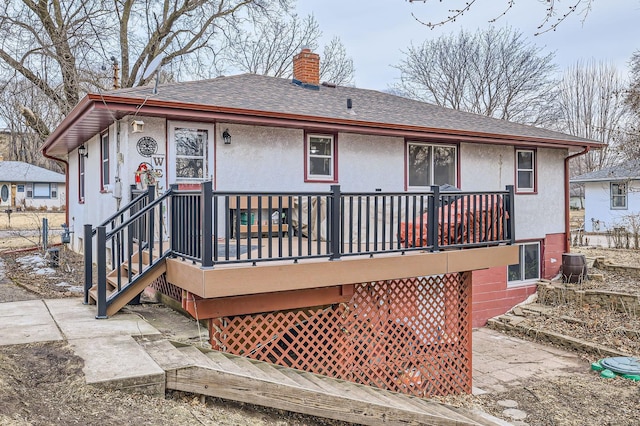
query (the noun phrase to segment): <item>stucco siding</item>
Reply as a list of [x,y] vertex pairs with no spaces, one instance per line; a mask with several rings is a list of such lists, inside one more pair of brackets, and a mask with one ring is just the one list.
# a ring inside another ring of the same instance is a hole
[[216,139],[215,180],[215,189],[220,190],[288,191],[305,190],[323,190],[328,189],[328,184],[318,184],[310,186],[304,184],[304,138],[302,130],[267,127],[247,126],[219,123],[216,130],[218,134],[227,129],[231,135],[231,144],[225,145],[219,134]]
[[514,148],[510,146],[487,145],[463,143],[460,148],[460,182],[462,190],[471,191],[504,190],[506,186],[514,184]]
[[537,194],[518,194],[515,199],[516,217],[516,240],[541,239],[547,234],[564,233],[565,221],[564,167],[564,160],[566,152],[562,150],[537,149]]
[[[564,223],[565,200],[564,191],[564,158],[566,154],[566,150],[537,149],[537,193],[531,194],[517,194],[515,198],[516,220],[516,240],[542,239],[547,234],[564,233]],[[511,146],[461,144],[460,166],[461,184],[461,189],[470,191],[493,190],[503,190],[508,185],[513,185],[515,181],[515,149]]]

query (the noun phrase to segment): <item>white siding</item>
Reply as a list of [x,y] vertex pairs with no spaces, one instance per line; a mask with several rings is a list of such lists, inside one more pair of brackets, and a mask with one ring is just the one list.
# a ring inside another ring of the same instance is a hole
[[610,181],[604,181],[602,182],[589,182],[585,183],[585,232],[604,232],[617,226],[624,226],[625,219],[630,215],[638,215],[640,212],[640,182],[636,181],[629,182],[627,205],[627,209],[611,209],[610,192]]

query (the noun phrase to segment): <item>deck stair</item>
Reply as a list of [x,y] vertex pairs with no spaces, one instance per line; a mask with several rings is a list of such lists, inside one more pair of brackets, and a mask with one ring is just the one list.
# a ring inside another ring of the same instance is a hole
[[[154,256],[154,263],[151,265],[149,253],[146,250],[133,255],[130,262],[123,262],[119,267],[119,269],[115,269],[108,273],[106,278],[108,307],[107,305],[107,315],[110,316],[115,314],[138,295],[156,279],[166,272],[166,263],[164,259],[159,260]],[[98,294],[97,285],[93,285],[89,290],[89,304],[95,304],[98,298]],[[121,278],[120,289],[118,293],[118,274]],[[128,278],[128,273],[131,269],[131,282]]]
[[423,399],[387,391],[267,363],[212,350],[202,350],[194,346],[172,343],[166,340],[141,342],[147,352],[166,373],[166,389],[188,392],[274,408],[320,417],[366,425],[488,425],[505,424],[483,413],[468,411]]

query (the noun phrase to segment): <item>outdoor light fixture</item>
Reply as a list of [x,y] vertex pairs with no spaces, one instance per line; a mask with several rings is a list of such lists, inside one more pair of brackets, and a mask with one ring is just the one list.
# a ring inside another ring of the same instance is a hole
[[224,144],[231,144],[231,136],[228,129],[225,129],[222,135],[224,142]]
[[80,156],[84,157],[88,157],[88,153],[86,148],[83,143],[78,149],[78,152]]

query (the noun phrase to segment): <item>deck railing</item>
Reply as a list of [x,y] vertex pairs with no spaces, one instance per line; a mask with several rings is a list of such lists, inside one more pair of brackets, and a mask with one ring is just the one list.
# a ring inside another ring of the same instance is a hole
[[174,191],[170,208],[172,220],[171,235],[173,255],[210,267],[228,263],[254,263],[267,261],[308,259],[321,257],[336,260],[344,256],[373,255],[385,253],[477,247],[513,243],[514,236],[513,186],[503,191],[481,192],[440,192],[436,185],[428,192],[410,192],[386,193],[378,192],[342,193],[339,186],[332,186],[330,192],[276,192],[212,191],[211,182],[203,183],[201,191]]
[[[97,300],[99,317],[106,316],[106,307],[156,263],[170,256],[189,260],[206,268],[224,264],[282,261],[297,262],[304,259],[325,258],[334,261],[346,256],[373,256],[381,254],[468,248],[514,243],[514,193],[512,185],[503,191],[481,192],[441,192],[436,185],[427,192],[341,192],[340,186],[334,184],[328,192],[278,192],[212,191],[212,182],[204,182],[199,191],[186,191],[174,186],[159,197],[155,198],[155,188],[151,187],[94,229],[91,225],[85,225],[85,303],[93,281],[91,265],[97,263]],[[107,276],[109,272],[115,289],[107,297]],[[94,237],[97,254],[93,257]]]

